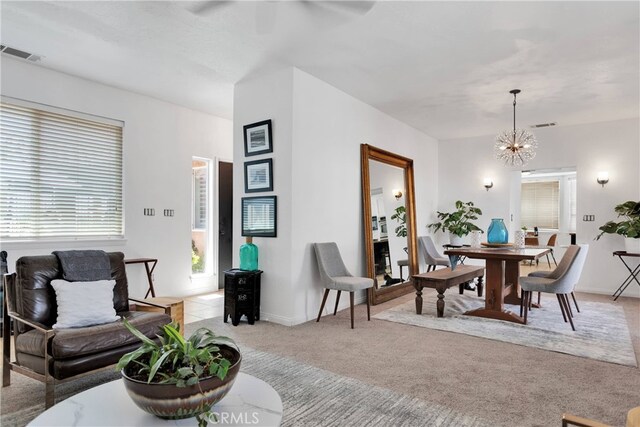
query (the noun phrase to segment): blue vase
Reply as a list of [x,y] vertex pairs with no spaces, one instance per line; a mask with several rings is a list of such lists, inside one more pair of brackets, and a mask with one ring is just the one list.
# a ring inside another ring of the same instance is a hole
[[499,218],[493,218],[488,229],[488,233],[487,238],[488,243],[497,244],[504,244],[508,243],[508,231],[504,223],[503,219]]
[[240,250],[240,270],[251,271],[258,270],[258,250],[257,246],[252,243],[252,238],[247,236],[245,244],[241,245]]

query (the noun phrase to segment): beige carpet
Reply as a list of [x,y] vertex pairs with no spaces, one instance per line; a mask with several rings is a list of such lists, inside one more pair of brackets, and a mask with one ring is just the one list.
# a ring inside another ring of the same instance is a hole
[[[325,315],[318,324],[314,321],[290,328],[266,322],[258,322],[252,327],[244,321],[237,327],[222,323],[221,319],[212,319],[209,324],[220,333],[227,334],[256,349],[291,357],[303,362],[374,385],[450,407],[454,410],[501,425],[516,426],[560,426],[562,413],[567,412],[598,420],[614,426],[624,426],[627,411],[640,404],[640,369],[475,337],[373,319],[367,323],[365,306],[356,306],[355,330],[349,329],[349,310],[344,310],[336,316]],[[620,298],[616,304],[624,308],[636,355],[640,354],[640,300],[631,298]],[[414,299],[412,294],[371,308],[373,314]],[[608,296],[577,293],[578,301],[611,302]],[[425,292],[426,298],[435,298],[435,290],[433,294]]]

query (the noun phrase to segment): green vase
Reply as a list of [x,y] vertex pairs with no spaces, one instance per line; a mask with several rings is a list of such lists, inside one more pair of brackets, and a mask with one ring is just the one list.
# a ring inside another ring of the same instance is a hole
[[246,243],[240,247],[240,269],[247,271],[253,271],[258,270],[258,250],[257,246],[252,243],[252,237],[246,237]]

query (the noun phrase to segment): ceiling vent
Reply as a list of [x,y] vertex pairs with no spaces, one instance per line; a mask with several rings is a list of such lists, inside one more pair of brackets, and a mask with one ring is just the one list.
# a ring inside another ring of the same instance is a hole
[[556,126],[557,124],[557,122],[550,122],[548,123],[544,123],[532,125],[529,127],[534,128],[540,128]]
[[41,56],[10,47],[4,45],[0,45],[0,51],[3,53],[34,62],[41,61]]

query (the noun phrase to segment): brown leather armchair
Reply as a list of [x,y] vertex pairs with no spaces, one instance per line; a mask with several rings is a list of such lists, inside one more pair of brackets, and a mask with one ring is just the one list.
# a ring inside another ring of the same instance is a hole
[[[122,321],[87,327],[54,330],[50,327],[55,323],[57,315],[56,295],[50,283],[54,279],[62,278],[62,270],[56,255],[22,257],[16,261],[16,273],[5,275],[5,294],[3,316],[3,387],[10,386],[10,371],[18,372],[45,383],[46,408],[55,403],[55,384],[114,365],[122,355],[139,347],[140,341],[123,326]],[[162,313],[129,311],[128,287],[123,254],[119,252],[108,253],[111,266],[111,278],[116,280],[113,295],[113,303],[117,314],[125,318],[148,337],[157,339],[156,334],[161,326],[171,322],[170,317]],[[14,329],[15,361],[11,362],[11,335],[8,330],[9,318],[13,319]]]

